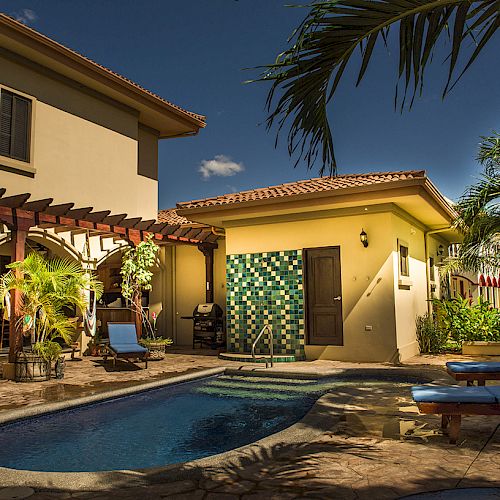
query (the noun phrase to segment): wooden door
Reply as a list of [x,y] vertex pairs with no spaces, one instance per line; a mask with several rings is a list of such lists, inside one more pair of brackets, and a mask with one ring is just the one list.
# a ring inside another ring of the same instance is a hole
[[340,247],[306,249],[305,289],[306,311],[306,319],[308,343],[314,345],[343,345],[342,300],[340,254]]

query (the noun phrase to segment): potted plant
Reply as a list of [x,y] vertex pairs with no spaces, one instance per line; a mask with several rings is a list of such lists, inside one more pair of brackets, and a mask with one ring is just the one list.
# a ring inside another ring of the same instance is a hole
[[154,336],[153,329],[146,314],[145,314],[142,303],[142,292],[147,291],[152,289],[151,280],[153,276],[151,269],[156,264],[156,257],[159,247],[153,242],[153,235],[149,235],[146,240],[141,242],[134,247],[130,247],[125,250],[122,260],[122,266],[120,272],[122,276],[121,292],[128,305],[135,314],[140,316],[143,325],[145,325],[147,331],[145,337]]
[[[16,380],[22,381],[45,380],[49,378],[52,364],[60,359],[63,347],[55,340],[60,339],[69,344],[75,332],[75,323],[64,312],[76,309],[83,310],[87,307],[83,291],[91,288],[99,297],[102,292],[102,284],[88,271],[84,270],[78,262],[59,258],[47,259],[36,253],[31,253],[22,261],[13,263],[8,266],[9,270],[0,280],[0,304],[9,290],[18,289],[21,293],[21,318],[24,334],[31,337],[31,349],[18,352],[16,362]],[[64,365],[59,363],[57,372],[60,379]]]
[[173,341],[171,338],[166,338],[154,336],[155,337],[143,337],[138,342],[149,350],[149,360],[159,360],[163,359],[166,351],[166,346],[172,345]]

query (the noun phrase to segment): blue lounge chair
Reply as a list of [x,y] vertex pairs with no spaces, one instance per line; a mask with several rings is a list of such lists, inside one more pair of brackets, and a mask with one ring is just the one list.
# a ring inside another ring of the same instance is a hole
[[457,381],[466,381],[468,386],[472,386],[476,380],[478,386],[484,386],[486,380],[500,380],[500,362],[488,362],[450,362],[446,363],[448,373]]
[[[120,323],[108,322],[109,343],[108,350],[112,357],[114,366],[116,366],[116,361],[118,358],[127,359],[142,359],[145,363],[145,368],[147,368],[149,353],[148,349],[138,344],[135,323]],[[104,360],[106,361],[108,355],[104,355]]]
[[412,396],[418,407],[421,412],[427,414],[438,414],[442,415],[442,426],[443,430],[447,429],[449,424],[449,431],[450,443],[455,444],[459,436],[462,415],[500,415],[500,386],[476,387],[446,386],[414,386],[412,389]]

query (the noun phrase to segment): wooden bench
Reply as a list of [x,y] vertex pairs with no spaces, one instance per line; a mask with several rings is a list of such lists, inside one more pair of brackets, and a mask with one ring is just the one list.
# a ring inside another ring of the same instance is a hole
[[500,362],[487,362],[450,362],[446,363],[446,366],[448,374],[458,381],[466,381],[467,386],[473,386],[476,381],[478,386],[485,386],[485,382],[488,380],[500,380]]
[[427,414],[437,414],[442,416],[441,424],[443,431],[448,432],[450,443],[455,444],[459,437],[461,422],[461,417],[465,415],[500,415],[500,386],[478,387],[443,386],[416,386],[412,388],[412,396],[418,407],[421,412]]

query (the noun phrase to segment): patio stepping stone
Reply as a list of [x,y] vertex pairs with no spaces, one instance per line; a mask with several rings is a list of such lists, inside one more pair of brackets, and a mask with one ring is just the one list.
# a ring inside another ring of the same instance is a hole
[[7,500],[22,499],[27,498],[35,494],[35,490],[29,487],[9,487],[0,489],[0,500]]

